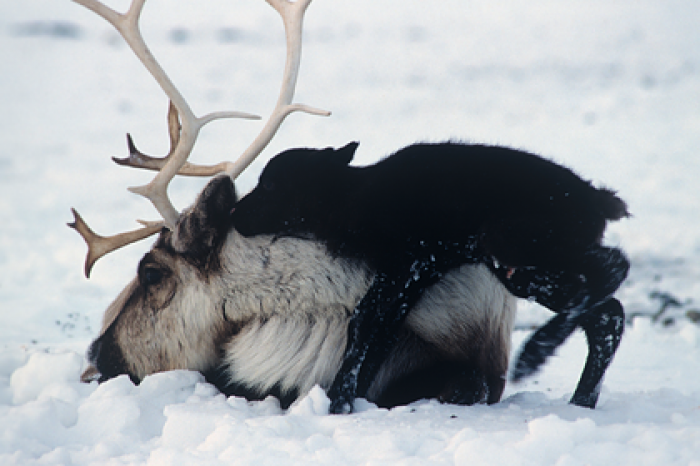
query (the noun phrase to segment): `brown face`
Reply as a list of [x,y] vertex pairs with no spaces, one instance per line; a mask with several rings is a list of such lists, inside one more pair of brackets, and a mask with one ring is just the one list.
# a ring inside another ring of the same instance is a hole
[[164,231],[152,250],[144,256],[139,265],[137,276],[125,289],[107,311],[103,332],[89,349],[88,358],[99,374],[99,379],[103,381],[121,374],[128,374],[136,383],[149,373],[177,369],[207,370],[218,361],[218,347],[229,333],[231,325],[224,317],[222,310],[224,296],[216,290],[216,278],[212,275],[204,276],[195,264],[172,248],[171,234]]
[[163,230],[154,246],[139,263],[136,277],[122,292],[106,311],[102,334],[89,348],[88,359],[93,366],[82,377],[104,380],[126,373],[135,381],[140,381],[145,375],[155,372],[176,369],[204,370],[216,363],[218,356],[217,346],[225,337],[230,327],[222,312],[224,293],[216,289],[221,268],[220,253],[230,230],[229,213],[236,201],[234,187],[229,177],[221,177],[213,180],[207,185],[192,208],[184,212],[173,231]]

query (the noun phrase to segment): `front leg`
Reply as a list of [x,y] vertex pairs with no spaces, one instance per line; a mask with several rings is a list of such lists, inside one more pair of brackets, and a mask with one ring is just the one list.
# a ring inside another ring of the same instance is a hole
[[399,332],[410,310],[420,298],[426,288],[439,280],[443,275],[428,264],[416,262],[403,274],[388,274],[384,272],[378,272],[370,288],[365,296],[355,309],[348,331],[348,342],[343,363],[327,394],[331,401],[330,414],[343,414],[351,412],[355,398],[365,396],[381,365],[397,342]]
[[406,255],[394,258],[390,271],[379,271],[366,295],[357,306],[349,325],[347,346],[342,366],[327,393],[331,401],[330,412],[334,414],[350,413],[355,398],[365,396],[379,369],[396,343],[399,333],[409,311],[419,300],[427,288],[440,280],[445,272],[466,263],[474,263],[483,260],[474,237],[461,243],[417,241],[406,246]]
[[[385,290],[389,289],[390,278],[385,272],[377,272],[373,282],[365,296],[357,306],[349,323],[347,344],[343,362],[327,394],[331,401],[329,410],[331,414],[346,414],[352,411],[354,401],[357,396],[358,376],[361,368],[366,358],[368,347],[375,341],[379,332],[376,313],[387,308],[393,307],[393,303],[384,303]],[[380,343],[392,345],[396,342],[385,342]]]

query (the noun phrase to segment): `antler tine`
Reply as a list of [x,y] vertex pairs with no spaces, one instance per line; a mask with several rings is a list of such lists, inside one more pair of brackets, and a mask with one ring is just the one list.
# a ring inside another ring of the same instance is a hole
[[105,19],[118,31],[142,63],[156,80],[176,108],[182,120],[182,127],[178,144],[163,166],[149,184],[142,186],[129,188],[130,191],[142,195],[150,200],[162,216],[167,227],[174,228],[179,215],[167,196],[167,188],[170,182],[186,162],[202,127],[213,120],[224,118],[239,118],[258,119],[256,115],[239,112],[216,112],[197,118],[182,95],[172,82],[146,45],[139,28],[139,21],[145,0],[133,0],[126,14],[120,14],[97,0],[72,0],[89,9]]
[[[181,126],[177,110],[175,106],[170,101],[168,115],[168,124],[170,140],[170,148],[168,154],[163,157],[156,157],[147,155],[137,149],[130,134],[127,134],[127,142],[129,150],[129,156],[124,158],[113,157],[112,160],[119,165],[148,170],[157,171],[161,170],[169,160],[179,143]],[[211,176],[227,171],[232,163],[230,162],[222,162],[215,165],[208,166],[193,164],[185,162],[177,174],[184,176]]]
[[269,143],[287,116],[292,113],[298,111],[321,116],[329,116],[331,112],[300,104],[292,104],[297,79],[300,66],[303,20],[305,12],[312,0],[298,0],[293,2],[289,0],[266,0],[281,16],[284,24],[287,47],[286,61],[280,94],[276,105],[262,130],[251,144],[237,160],[230,165],[226,173],[234,179],[243,172]]
[[163,222],[153,222],[140,229],[115,235],[108,237],[103,237],[93,232],[75,209],[71,209],[74,216],[74,222],[68,224],[68,226],[76,230],[83,238],[88,246],[88,252],[85,263],[84,270],[86,278],[89,278],[92,267],[97,260],[106,254],[120,248],[125,245],[144,239],[159,232],[163,227]]

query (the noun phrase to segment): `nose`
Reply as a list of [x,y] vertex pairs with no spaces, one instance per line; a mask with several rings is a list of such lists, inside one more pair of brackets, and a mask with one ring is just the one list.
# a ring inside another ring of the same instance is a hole
[[111,327],[92,343],[88,351],[87,358],[90,364],[81,377],[81,381],[86,382],[97,380],[101,383],[106,381],[119,375],[126,374],[131,378],[134,383],[138,383],[138,379],[128,371],[124,356],[113,335],[113,328]]
[[101,337],[93,341],[87,352],[88,365],[81,375],[80,380],[84,383],[89,383],[93,381],[100,381],[102,375],[100,371],[97,367],[97,362],[100,358],[100,350],[102,346]]
[[85,370],[82,374],[80,378],[81,382],[85,383],[89,383],[93,381],[97,381],[101,377],[100,373],[94,365],[90,364]]

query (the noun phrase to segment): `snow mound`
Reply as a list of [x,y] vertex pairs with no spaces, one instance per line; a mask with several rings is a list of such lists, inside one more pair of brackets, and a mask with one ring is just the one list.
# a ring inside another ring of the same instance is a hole
[[[579,367],[548,368],[531,386],[509,386],[502,402],[492,406],[463,407],[424,401],[386,411],[361,400],[357,413],[346,416],[328,416],[329,400],[319,386],[284,412],[275,398],[252,403],[237,397],[226,398],[194,371],[177,371],[154,374],[135,387],[126,375],[99,385],[78,383],[82,357],[75,353],[28,352],[4,363],[0,392],[6,394],[0,408],[0,464],[245,464],[256,465],[431,464],[538,465],[545,464],[688,465],[697,460],[700,449],[700,349],[697,345],[698,328],[688,322],[673,329],[654,327],[641,319],[628,328],[626,343],[610,373],[598,410],[574,407],[567,403]],[[651,381],[627,383],[619,377],[634,367],[634,352],[648,349],[648,364],[670,366]],[[689,359],[677,361],[673,354],[685,353]],[[562,355],[561,359],[577,359],[577,355]],[[579,334],[576,346],[585,344]]]

